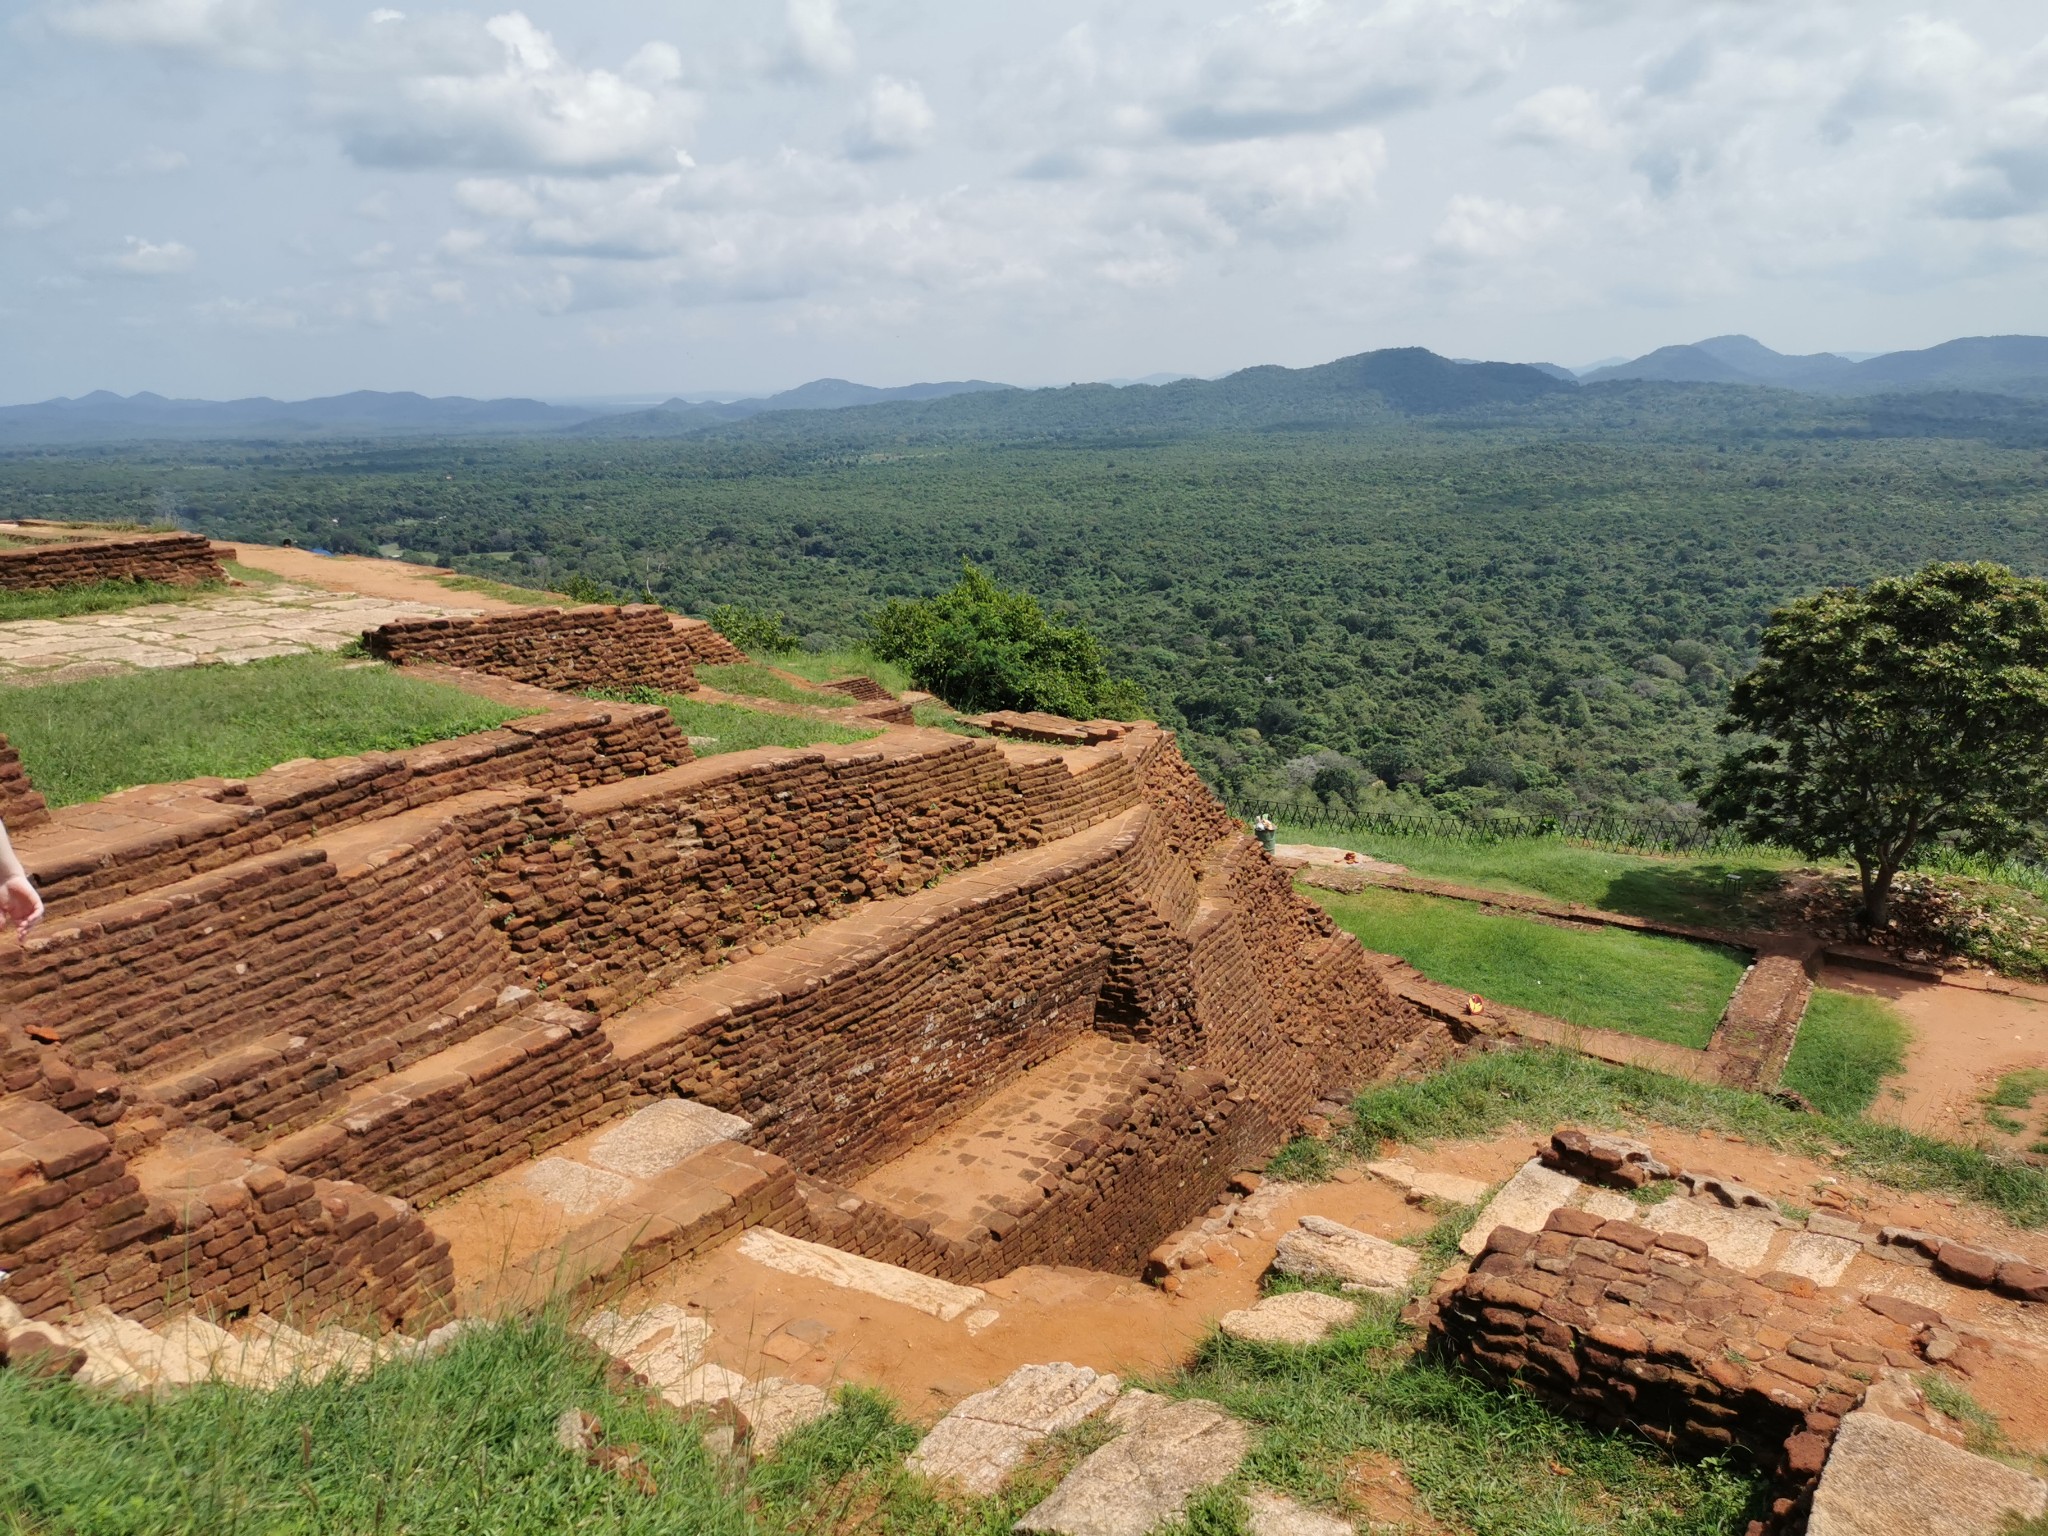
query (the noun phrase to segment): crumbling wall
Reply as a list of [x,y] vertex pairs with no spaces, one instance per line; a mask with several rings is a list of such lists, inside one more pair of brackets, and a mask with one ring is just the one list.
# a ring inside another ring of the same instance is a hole
[[685,655],[694,665],[720,665],[746,662],[749,658],[721,632],[704,620],[671,614],[670,619],[672,628]]
[[669,692],[687,692],[697,687],[692,658],[709,644],[693,633],[678,630],[665,610],[648,605],[604,606],[565,610],[549,608],[475,616],[398,620],[364,634],[372,654],[399,665],[430,663],[463,668],[558,691],[647,687]]
[[1630,1429],[1683,1457],[1735,1455],[1768,1477],[1776,1487],[1770,1529],[1797,1530],[1839,1424],[1882,1369],[1923,1370],[1914,1330],[1939,1315],[1894,1297],[1874,1295],[1864,1302],[1787,1273],[1753,1278],[1712,1258],[1701,1240],[1567,1208],[1554,1212],[1541,1234],[1497,1227],[1474,1270],[1439,1303],[1431,1342],[1452,1359],[1504,1385],[1510,1383],[1602,1428]]
[[10,746],[5,736],[0,734],[0,823],[17,833],[46,821],[48,814],[43,797],[35,791],[17,751]]
[[31,590],[119,581],[185,586],[224,582],[228,577],[221,560],[233,557],[233,550],[218,547],[202,536],[186,532],[118,538],[65,541],[25,548],[0,549],[0,589]]

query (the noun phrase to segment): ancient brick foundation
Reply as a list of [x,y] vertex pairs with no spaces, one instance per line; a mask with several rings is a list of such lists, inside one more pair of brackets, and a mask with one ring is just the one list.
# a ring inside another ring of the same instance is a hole
[[227,574],[222,562],[234,553],[196,534],[175,533],[108,539],[85,539],[17,549],[0,549],[0,589],[31,590],[119,581],[179,586],[226,582]]
[[1563,1208],[1540,1234],[1497,1227],[1475,1268],[1437,1306],[1431,1330],[1433,1347],[1495,1381],[1514,1385],[1598,1426],[1635,1431],[1681,1457],[1735,1454],[1771,1479],[1775,1492],[1768,1530],[1798,1531],[1838,1426],[1882,1370],[1924,1370],[1921,1348],[1938,1313],[1879,1293],[1864,1300],[1785,1273],[1752,1278],[1711,1258],[1699,1239]]
[[645,687],[671,692],[688,692],[697,686],[692,664],[717,649],[710,637],[730,648],[707,624],[683,628],[658,606],[630,605],[570,609],[540,608],[514,613],[396,621],[364,634],[372,654],[399,665],[428,663],[463,668],[560,692]]
[[[417,751],[293,766],[245,782],[160,786],[58,814],[23,838],[23,856],[55,901],[29,945],[0,951],[0,1004],[16,1027],[0,1041],[0,1198],[0,1267],[22,1269],[31,1312],[102,1299],[140,1315],[190,1296],[210,1306],[420,1322],[443,1306],[453,1281],[448,1247],[406,1202],[455,1198],[639,1107],[679,1095],[745,1118],[748,1144],[702,1154],[572,1234],[579,1258],[570,1276],[536,1255],[524,1286],[595,1284],[609,1266],[674,1264],[759,1221],[963,1280],[1043,1261],[1140,1270],[1145,1252],[1302,1123],[1315,1101],[1384,1069],[1421,1029],[1357,946],[1289,886],[1198,784],[1164,732],[1135,726],[1096,746],[1065,751],[909,730],[852,746],[758,751],[691,763],[664,710],[570,702],[548,715]],[[1079,1053],[1099,1063],[1075,1107],[1018,1156],[1031,1172],[923,1212],[888,1191],[891,1169],[967,1115],[1003,1120]]]
[[0,823],[19,831],[46,821],[49,815],[43,798],[34,788],[16,750],[10,747],[5,736],[0,736]]

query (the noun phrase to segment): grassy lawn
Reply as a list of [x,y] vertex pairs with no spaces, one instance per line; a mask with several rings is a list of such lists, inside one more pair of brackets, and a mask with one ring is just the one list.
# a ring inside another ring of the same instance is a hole
[[882,660],[863,648],[817,652],[796,652],[774,658],[775,665],[816,682],[828,682],[855,675],[867,676],[891,692],[900,693],[915,687],[908,673],[899,663]]
[[148,604],[197,600],[216,597],[230,590],[224,583],[185,586],[117,580],[82,585],[21,591],[0,589],[0,623],[24,620],[48,620],[87,614],[114,612]]
[[794,683],[778,675],[768,664],[750,662],[697,666],[694,670],[699,680],[706,685],[723,692],[821,708],[845,707],[855,701],[844,695]]
[[[720,1466],[702,1448],[696,1419],[608,1384],[601,1360],[553,1319],[477,1331],[435,1360],[382,1366],[364,1379],[258,1393],[209,1385],[151,1403],[0,1373],[0,1530],[38,1536],[227,1536],[248,1533],[406,1532],[414,1536],[552,1536],[569,1530],[594,1536],[822,1536],[857,1530],[883,1536],[1002,1536],[1106,1431],[1091,1423],[1046,1442],[993,1497],[950,1496],[902,1468],[921,1434],[881,1395],[848,1388],[835,1411],[750,1468]],[[1242,1536],[1241,1491],[1260,1484],[1341,1508],[1344,1461],[1364,1450],[1398,1458],[1431,1508],[1485,1536],[1733,1536],[1753,1489],[1728,1471],[1670,1465],[1639,1441],[1599,1434],[1409,1354],[1411,1339],[1387,1303],[1370,1303],[1357,1325],[1316,1349],[1269,1348],[1211,1339],[1189,1369],[1153,1386],[1218,1400],[1254,1425],[1256,1445],[1237,1476],[1190,1509],[1187,1536]],[[554,1420],[570,1406],[597,1416],[610,1446],[636,1446],[652,1492],[557,1447]]]
[[1633,1067],[1613,1066],[1562,1049],[1532,1048],[1491,1053],[1461,1061],[1423,1080],[1378,1086],[1358,1097],[1350,1136],[1357,1151],[1378,1157],[1381,1140],[1417,1141],[1486,1136],[1515,1123],[1545,1133],[1562,1123],[1625,1128],[1653,1122],[1682,1130],[1718,1130],[1763,1146],[1782,1149],[1903,1190],[1942,1190],[1989,1206],[2023,1227],[2048,1225],[2048,1171],[1978,1148],[1946,1142],[1858,1116],[1800,1113],[1753,1093],[1680,1079]]
[[1469,903],[1389,891],[1367,891],[1353,895],[1303,888],[1370,949],[1400,956],[1433,980],[1495,1000],[1565,1019],[1580,1026],[1620,1031],[1696,1048],[1705,1046],[1748,962],[1732,950],[1619,930],[1580,931],[1516,917],[1485,914]]
[[1774,890],[1782,873],[1800,864],[1795,855],[1762,849],[1707,857],[1649,855],[1602,850],[1558,838],[1515,838],[1489,842],[1282,827],[1281,840],[1351,848],[1402,865],[1417,875],[1506,891],[1546,896],[1649,919],[1719,927],[1759,927],[1767,916],[1758,899]]
[[1901,1071],[1909,1033],[1901,1016],[1881,998],[1817,987],[1812,995],[1781,1082],[1798,1092],[1817,1108],[1830,1115],[1859,1115],[1875,1098],[1883,1079]]
[[823,719],[767,713],[736,706],[699,702],[682,695],[671,695],[665,699],[679,727],[696,741],[695,752],[701,757],[767,746],[798,747],[822,744],[846,744],[866,740],[881,733],[880,729],[851,728]]
[[155,670],[39,687],[0,690],[0,730],[19,751],[32,780],[53,806],[90,800],[124,787],[210,775],[243,778],[290,759],[398,749],[488,729],[528,711],[503,708],[458,690],[412,678],[386,666],[353,664],[327,654],[266,659],[242,665]]

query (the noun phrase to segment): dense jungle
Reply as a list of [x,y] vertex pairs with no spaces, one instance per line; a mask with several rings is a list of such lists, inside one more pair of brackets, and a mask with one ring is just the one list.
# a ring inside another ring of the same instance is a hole
[[1992,395],[1938,394],[1831,400],[1750,387],[1625,383],[1570,387],[1524,367],[1468,373],[1430,364],[1376,380],[1324,370],[1253,370],[1213,384],[984,393],[910,404],[774,414],[703,429],[644,415],[547,435],[466,439],[310,440],[12,449],[0,454],[0,515],[169,521],[217,536],[418,559],[521,585],[558,588],[576,578],[698,614],[725,603],[777,612],[817,650],[857,643],[882,602],[950,586],[968,559],[1099,635],[1114,673],[1135,683],[1214,783],[1240,795],[1276,794],[1341,761],[1371,797],[1447,811],[1685,811],[1688,773],[1719,752],[1713,727],[1771,609],[1787,597],[1944,558],[1990,559],[2048,574],[2048,405]]

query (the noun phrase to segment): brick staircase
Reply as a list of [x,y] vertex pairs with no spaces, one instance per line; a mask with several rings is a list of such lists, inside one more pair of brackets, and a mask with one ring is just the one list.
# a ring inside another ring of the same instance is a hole
[[[6,1291],[38,1318],[106,1305],[144,1325],[193,1304],[219,1316],[375,1317],[413,1328],[677,1263],[758,1224],[949,1279],[984,1278],[1032,1261],[1126,1268],[1327,1095],[1371,1073],[1417,1029],[1358,948],[1299,900],[1150,726],[1072,751],[903,728],[855,746],[749,752],[694,763],[648,711],[575,702],[534,722],[407,753],[284,767],[249,782],[166,786],[58,814],[19,839],[25,861],[60,897],[32,942],[0,960],[0,1264],[15,1271]],[[978,1137],[1007,1149],[926,1193],[919,1181]]]

